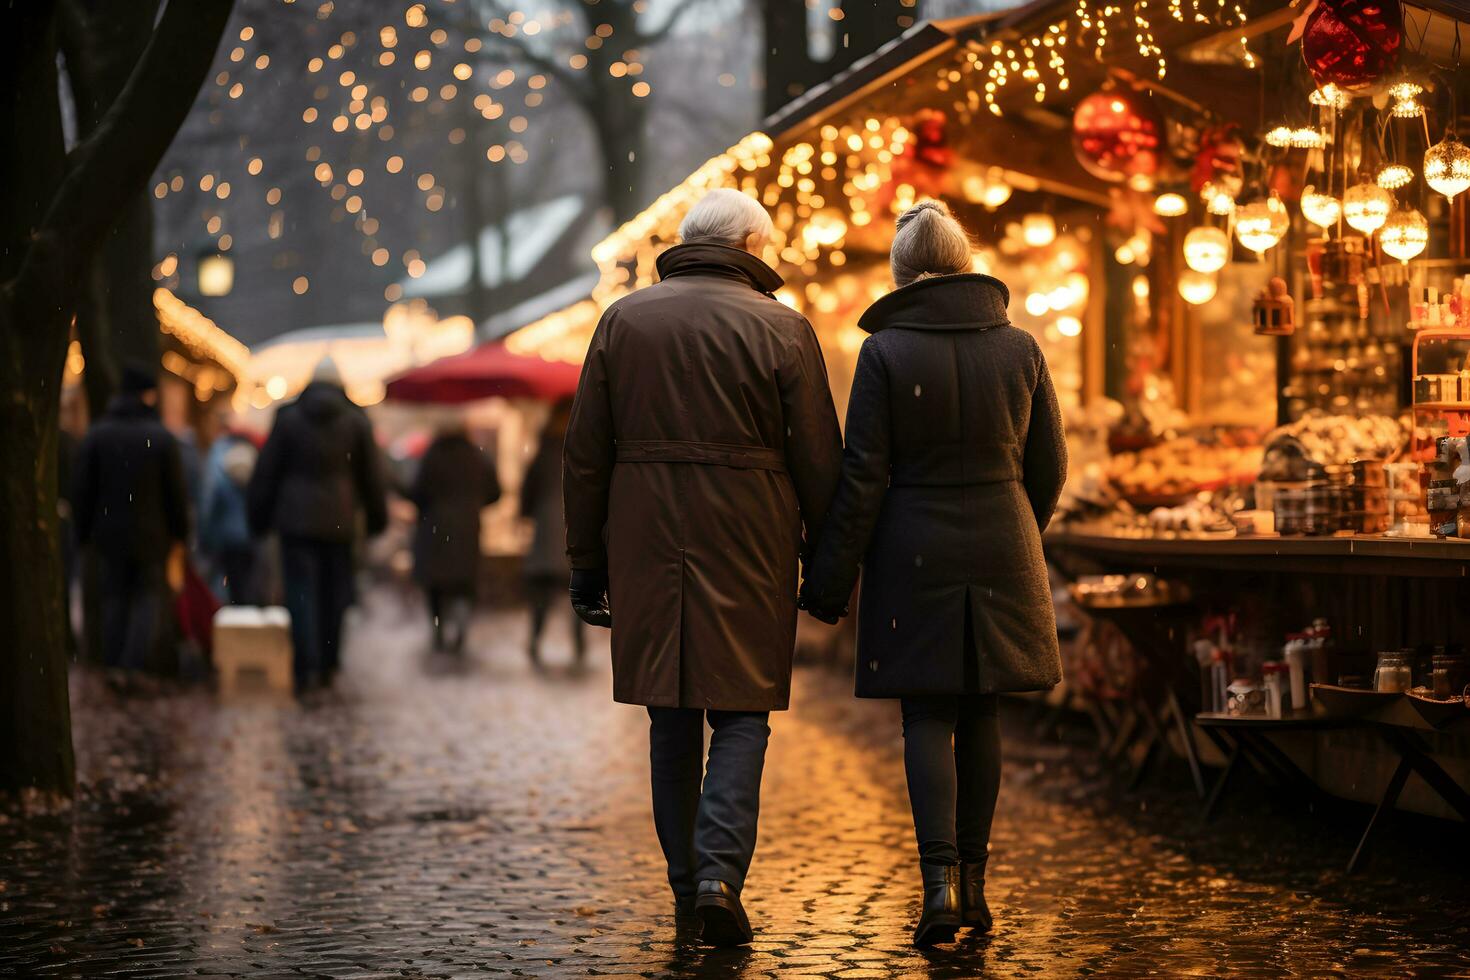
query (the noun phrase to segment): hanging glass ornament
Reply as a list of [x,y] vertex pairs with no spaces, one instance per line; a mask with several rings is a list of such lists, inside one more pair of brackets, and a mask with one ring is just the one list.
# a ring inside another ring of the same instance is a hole
[[1402,10],[1399,3],[1380,0],[1318,0],[1307,19],[1302,37],[1302,54],[1315,82],[1320,86],[1332,83],[1343,89],[1356,90],[1366,88],[1395,68],[1402,39]]
[[1229,258],[1230,246],[1229,238],[1222,229],[1211,226],[1201,226],[1193,229],[1186,235],[1183,245],[1183,252],[1186,264],[1191,269],[1197,272],[1209,274],[1216,272],[1224,266]]
[[1425,216],[1417,210],[1411,209],[1396,209],[1389,214],[1378,234],[1379,243],[1384,252],[1406,263],[1423,252],[1427,245],[1429,230]]
[[1206,184],[1201,188],[1200,196],[1208,212],[1215,215],[1230,215],[1235,209],[1235,202],[1234,195],[1225,187],[1219,184],[1211,182]]
[[1396,118],[1415,118],[1421,116],[1425,111],[1423,105],[1415,95],[1410,97],[1396,100],[1391,111],[1391,115]]
[[1217,290],[1217,279],[1215,275],[1191,269],[1182,270],[1178,278],[1178,290],[1182,298],[1192,305],[1202,305],[1215,297]]
[[1340,201],[1332,195],[1318,192],[1311,184],[1303,189],[1300,199],[1300,205],[1303,216],[1310,222],[1324,229],[1329,229],[1337,223],[1342,213],[1342,206]]
[[1268,145],[1279,148],[1322,149],[1329,145],[1330,140],[1325,132],[1311,126],[1292,126],[1282,124],[1269,129],[1263,138]]
[[1163,119],[1153,101],[1145,93],[1119,88],[1101,90],[1086,97],[1075,107],[1071,142],[1078,160],[1089,173],[1105,181],[1116,182],[1126,181],[1130,187],[1143,192],[1151,188],[1165,150]]
[[1412,181],[1414,174],[1413,170],[1404,164],[1396,163],[1389,163],[1382,166],[1375,175],[1374,182],[1381,188],[1392,191],[1407,185]]
[[1470,150],[1455,134],[1450,134],[1426,152],[1424,159],[1424,178],[1429,187],[1451,199],[1470,188]]
[[1349,188],[1343,197],[1343,217],[1352,228],[1366,235],[1370,235],[1382,226],[1393,206],[1393,199],[1389,192],[1372,183],[1363,182]]
[[1236,237],[1245,247],[1260,254],[1278,244],[1289,226],[1289,218],[1286,207],[1278,195],[1273,193],[1269,197],[1239,206],[1236,211],[1235,226]]

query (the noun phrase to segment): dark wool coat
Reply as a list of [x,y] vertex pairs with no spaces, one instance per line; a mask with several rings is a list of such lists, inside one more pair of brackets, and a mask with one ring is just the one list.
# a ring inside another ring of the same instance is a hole
[[478,577],[480,553],[481,510],[500,499],[501,487],[492,461],[463,434],[450,434],[437,437],[425,452],[409,496],[419,509],[413,547],[415,577],[427,588],[472,593]]
[[159,418],[158,412],[134,395],[118,394],[88,431],[77,452],[71,497],[78,540],[109,557],[156,564],[165,561],[173,544],[188,537],[188,497],[178,443]]
[[1055,508],[1065,475],[1066,449],[1058,404],[1044,358],[1035,339],[1007,321],[1007,287],[989,276],[964,274],[920,280],[877,301],[859,322],[872,335],[861,348],[849,404],[842,478],[807,578],[806,595],[820,606],[843,606],[863,564],[856,662],[856,693],[863,698],[1047,689],[1061,680],[1058,643],[1040,536]]
[[351,542],[357,533],[357,515],[362,512],[368,534],[379,534],[387,524],[385,484],[372,429],[366,415],[335,385],[313,381],[293,402],[281,407],[252,475],[247,494],[250,525],[255,534],[278,533],[281,537],[344,543]]
[[841,454],[840,436],[819,344],[807,320],[771,297],[783,280],[755,256],[729,246],[690,244],[670,248],[657,259],[661,282],[621,299],[606,311],[590,344],[565,444],[564,492],[569,560],[574,569],[609,569],[615,700],[628,703],[733,710],[777,710],[787,708],[795,634],[798,561],[805,535],[814,540],[836,483]]

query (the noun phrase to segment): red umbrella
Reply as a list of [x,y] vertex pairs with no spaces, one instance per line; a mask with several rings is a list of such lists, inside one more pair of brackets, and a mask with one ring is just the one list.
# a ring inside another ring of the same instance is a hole
[[576,390],[580,373],[580,365],[519,355],[509,351],[501,341],[492,341],[461,355],[441,359],[408,371],[387,383],[386,398],[412,402],[451,404],[473,401],[495,396],[555,401],[572,396]]

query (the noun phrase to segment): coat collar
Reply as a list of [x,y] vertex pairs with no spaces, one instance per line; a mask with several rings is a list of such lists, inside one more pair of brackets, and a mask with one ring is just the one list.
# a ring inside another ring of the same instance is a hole
[[885,328],[902,328],[928,330],[976,330],[1009,324],[1006,309],[1010,294],[1004,283],[988,275],[971,273],[922,278],[875,301],[860,317],[859,326],[870,334]]
[[783,278],[758,257],[742,249],[724,245],[708,243],[679,244],[666,250],[657,257],[656,268],[661,280],[686,275],[714,275],[744,281],[760,292],[771,293],[785,284]]

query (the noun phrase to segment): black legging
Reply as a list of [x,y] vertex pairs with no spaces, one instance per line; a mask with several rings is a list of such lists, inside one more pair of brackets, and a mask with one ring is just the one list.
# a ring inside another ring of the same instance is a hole
[[921,863],[953,865],[960,861],[983,864],[987,858],[989,836],[1000,783],[1000,739],[997,695],[974,694],[907,698],[902,699],[906,775]]

